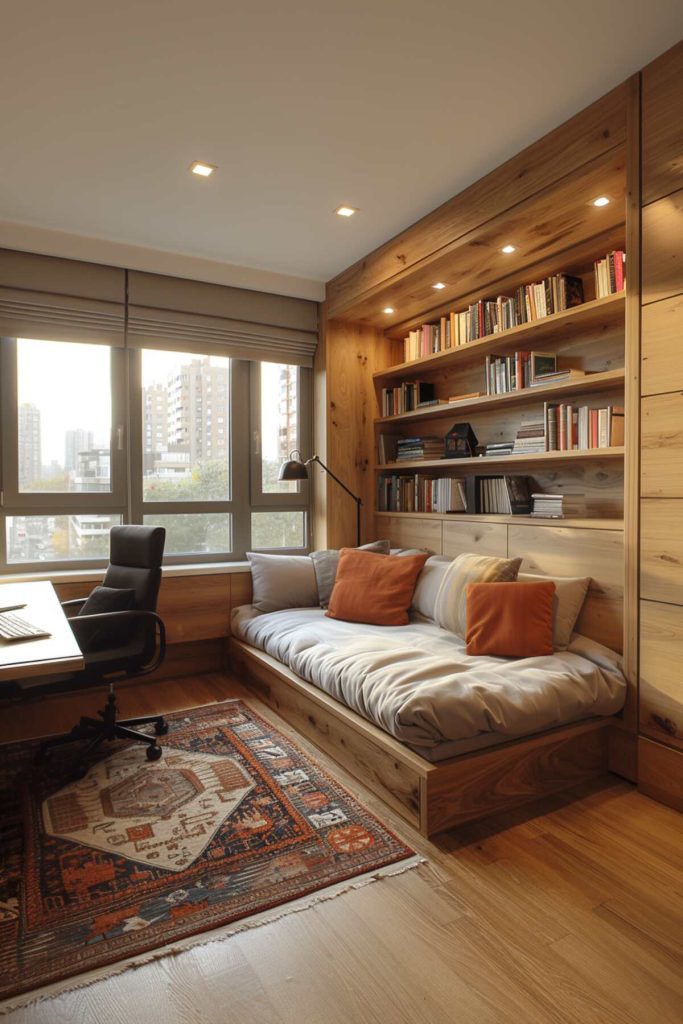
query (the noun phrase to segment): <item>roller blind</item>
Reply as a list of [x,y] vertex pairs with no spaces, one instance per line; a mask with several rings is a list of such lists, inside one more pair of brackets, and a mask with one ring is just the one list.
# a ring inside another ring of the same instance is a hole
[[239,358],[311,366],[317,342],[317,304],[312,301],[134,271],[130,271],[128,277],[128,305],[127,344],[131,346],[213,354]]
[[83,341],[123,348],[125,341],[125,270],[84,262],[0,249],[0,335],[7,337],[24,337],[63,341]]

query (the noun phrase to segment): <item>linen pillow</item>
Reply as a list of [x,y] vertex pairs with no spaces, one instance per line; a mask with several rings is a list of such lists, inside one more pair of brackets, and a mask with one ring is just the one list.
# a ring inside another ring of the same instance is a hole
[[[103,648],[112,648],[125,644],[130,634],[130,623],[88,623],[84,621],[77,624],[74,629],[79,644],[85,652]],[[130,610],[135,606],[135,589],[96,586],[91,592],[76,617]]]
[[590,577],[565,577],[545,576],[520,573],[517,578],[519,582],[539,582],[551,580],[555,585],[555,593],[553,601],[553,640],[555,650],[566,650],[570,642],[575,625],[584,603],[590,583]]
[[470,583],[467,588],[467,654],[525,658],[553,654],[553,600],[556,585],[551,581],[519,583]]
[[386,626],[400,626],[408,623],[408,612],[418,576],[427,558],[427,554],[411,556],[388,556],[352,549],[341,549],[336,579],[326,616],[347,621]]
[[[335,549],[326,549],[313,552],[309,556],[313,562],[317,584],[320,605],[323,609],[328,607],[331,594],[334,586],[340,552]],[[380,540],[363,545],[355,550],[363,550],[385,555],[390,555],[390,540]]]
[[412,601],[411,610],[423,619],[434,620],[435,604],[436,598],[444,576],[452,561],[450,557],[434,555],[428,558],[418,578]]
[[507,559],[495,556],[462,553],[456,557],[445,573],[435,601],[434,620],[439,626],[465,639],[467,628],[467,588],[470,583],[515,582],[522,558]]
[[252,605],[260,612],[271,612],[296,607],[316,607],[319,603],[314,567],[309,556],[276,555],[247,552],[247,557],[250,563],[253,589]]

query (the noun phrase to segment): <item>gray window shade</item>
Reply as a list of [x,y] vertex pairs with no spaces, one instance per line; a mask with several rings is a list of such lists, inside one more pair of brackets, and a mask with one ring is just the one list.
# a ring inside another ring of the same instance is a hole
[[311,366],[317,342],[317,303],[306,300],[152,274],[130,271],[128,283],[128,311],[127,342],[129,346],[214,354],[244,359],[269,361]]
[[7,337],[24,337],[64,341],[82,341],[123,347],[125,335],[125,270],[83,262],[0,249],[0,335]]

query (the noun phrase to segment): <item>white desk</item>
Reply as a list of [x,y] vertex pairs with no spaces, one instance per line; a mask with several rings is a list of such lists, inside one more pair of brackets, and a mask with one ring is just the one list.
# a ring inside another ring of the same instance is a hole
[[0,606],[24,603],[26,607],[14,612],[28,621],[49,631],[52,636],[42,639],[10,642],[0,639],[0,682],[31,677],[78,671],[84,668],[84,659],[52,584],[48,582],[0,583]]

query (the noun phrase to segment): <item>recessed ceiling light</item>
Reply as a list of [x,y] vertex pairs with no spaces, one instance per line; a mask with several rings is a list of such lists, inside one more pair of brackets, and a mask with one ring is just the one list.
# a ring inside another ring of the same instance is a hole
[[446,286],[446,284],[442,282],[438,282],[433,285],[432,284],[433,289],[440,290],[444,289]]
[[335,210],[335,212],[338,216],[345,217],[350,217],[354,215],[357,211],[357,209],[346,205],[342,205]]
[[190,167],[192,173],[202,177],[209,177],[216,168],[216,166],[200,161],[194,161]]
[[388,306],[383,309],[383,313],[389,315],[389,314],[393,314],[395,311],[393,307]]
[[500,251],[505,254],[510,254],[516,251],[516,247],[511,244],[507,244],[502,247]]
[[610,200],[608,196],[599,196],[591,201],[591,205],[598,207],[603,207],[609,204]]

